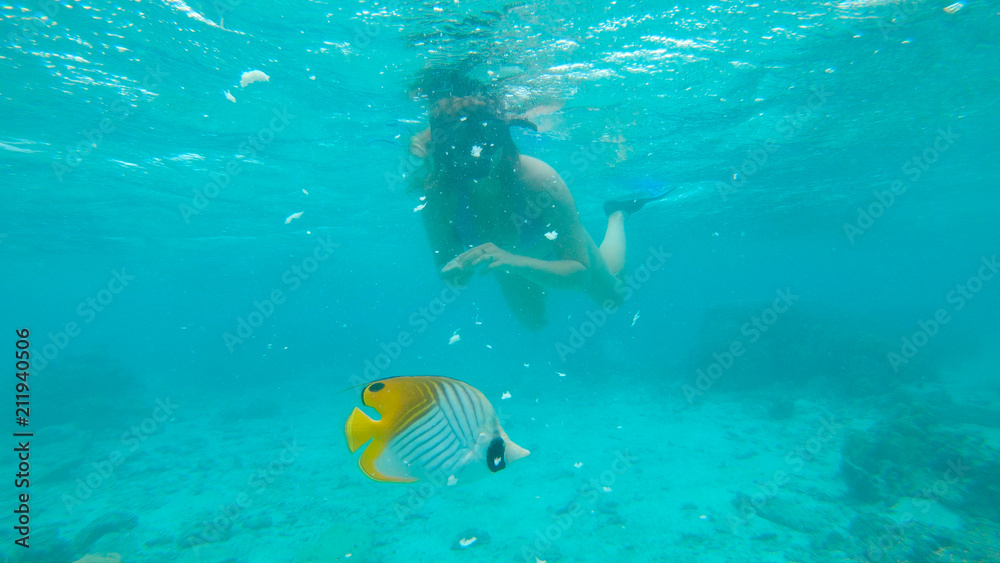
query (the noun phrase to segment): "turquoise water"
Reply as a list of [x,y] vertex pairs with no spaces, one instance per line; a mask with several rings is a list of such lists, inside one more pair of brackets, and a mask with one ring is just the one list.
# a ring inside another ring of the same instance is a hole
[[[0,245],[4,348],[16,350],[19,328],[31,331],[30,424],[11,431],[31,431],[30,547],[25,550],[9,511],[0,560],[74,561],[90,554],[119,554],[121,561],[1000,561],[1000,390],[998,364],[1000,157],[1000,13],[994,2],[693,3],[615,2],[576,4],[465,2],[30,2],[3,7]],[[421,68],[458,64],[473,53],[482,58],[478,76],[495,76],[518,112],[530,112],[540,131],[514,130],[521,151],[550,163],[568,183],[586,229],[599,241],[605,226],[603,201],[678,187],[627,222],[631,297],[611,316],[574,292],[552,292],[546,329],[528,333],[510,316],[493,279],[480,277],[456,297],[442,292],[409,183],[421,164],[407,156],[408,139],[427,123],[426,107],[407,93]],[[440,374],[468,381],[492,400],[509,435],[533,454],[484,481],[459,487],[378,483],[367,480],[344,444],[343,423],[358,401],[357,382],[406,374]],[[18,509],[20,489],[8,483],[7,511]],[[270,79],[241,86],[241,76],[254,69]],[[670,254],[655,272],[642,269],[658,253]],[[9,478],[19,471],[12,452],[3,464]]]

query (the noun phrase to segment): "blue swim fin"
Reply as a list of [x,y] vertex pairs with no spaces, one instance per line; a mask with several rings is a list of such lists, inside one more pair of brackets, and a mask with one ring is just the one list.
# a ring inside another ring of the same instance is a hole
[[622,201],[611,200],[604,202],[604,213],[608,216],[617,211],[622,211],[628,214],[634,213],[640,210],[647,203],[663,198],[674,190],[677,186],[673,186],[659,194],[651,197],[633,199],[631,200],[620,200]]

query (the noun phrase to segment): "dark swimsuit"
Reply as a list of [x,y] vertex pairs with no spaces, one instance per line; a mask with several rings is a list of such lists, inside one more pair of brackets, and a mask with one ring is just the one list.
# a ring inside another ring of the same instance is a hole
[[[457,214],[453,225],[455,234],[461,243],[468,249],[490,241],[481,241],[477,232],[474,215],[471,206],[471,199],[467,188],[459,191]],[[538,217],[531,219],[526,205],[517,215],[516,224],[518,235],[517,247],[524,251],[532,248],[542,241],[545,233],[549,232],[549,227]]]

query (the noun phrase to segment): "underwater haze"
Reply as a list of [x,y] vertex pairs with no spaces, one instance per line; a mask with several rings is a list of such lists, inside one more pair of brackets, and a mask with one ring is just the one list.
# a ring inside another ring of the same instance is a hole
[[[213,562],[1000,561],[1000,16],[996,1],[895,0],[714,2],[146,1],[26,0],[0,7],[0,288],[8,436],[3,439],[2,562]],[[606,226],[604,202],[669,193],[628,218],[625,303],[609,310],[570,290],[550,290],[545,328],[530,332],[511,315],[493,275],[479,275],[460,291],[442,283],[424,232],[420,183],[428,163],[410,153],[410,139],[428,124],[427,102],[414,87],[426,69],[455,69],[502,94],[508,110],[538,127],[510,129],[521,152],[549,163],[569,186],[585,229],[599,242]],[[480,481],[454,486],[432,480],[406,484],[370,481],[347,446],[343,428],[367,381],[430,373],[455,378],[482,390],[510,438],[532,453]]]

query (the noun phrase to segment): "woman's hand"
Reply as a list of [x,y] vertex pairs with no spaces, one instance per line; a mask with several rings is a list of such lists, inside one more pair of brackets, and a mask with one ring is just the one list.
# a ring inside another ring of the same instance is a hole
[[431,131],[429,126],[420,132],[412,136],[410,140],[410,145],[409,149],[411,154],[421,159],[426,157],[429,153],[429,149],[431,138]]
[[441,271],[442,275],[456,285],[464,286],[481,266],[485,265],[490,268],[517,266],[521,257],[502,249],[493,243],[485,243],[468,250],[459,255],[445,265]]

